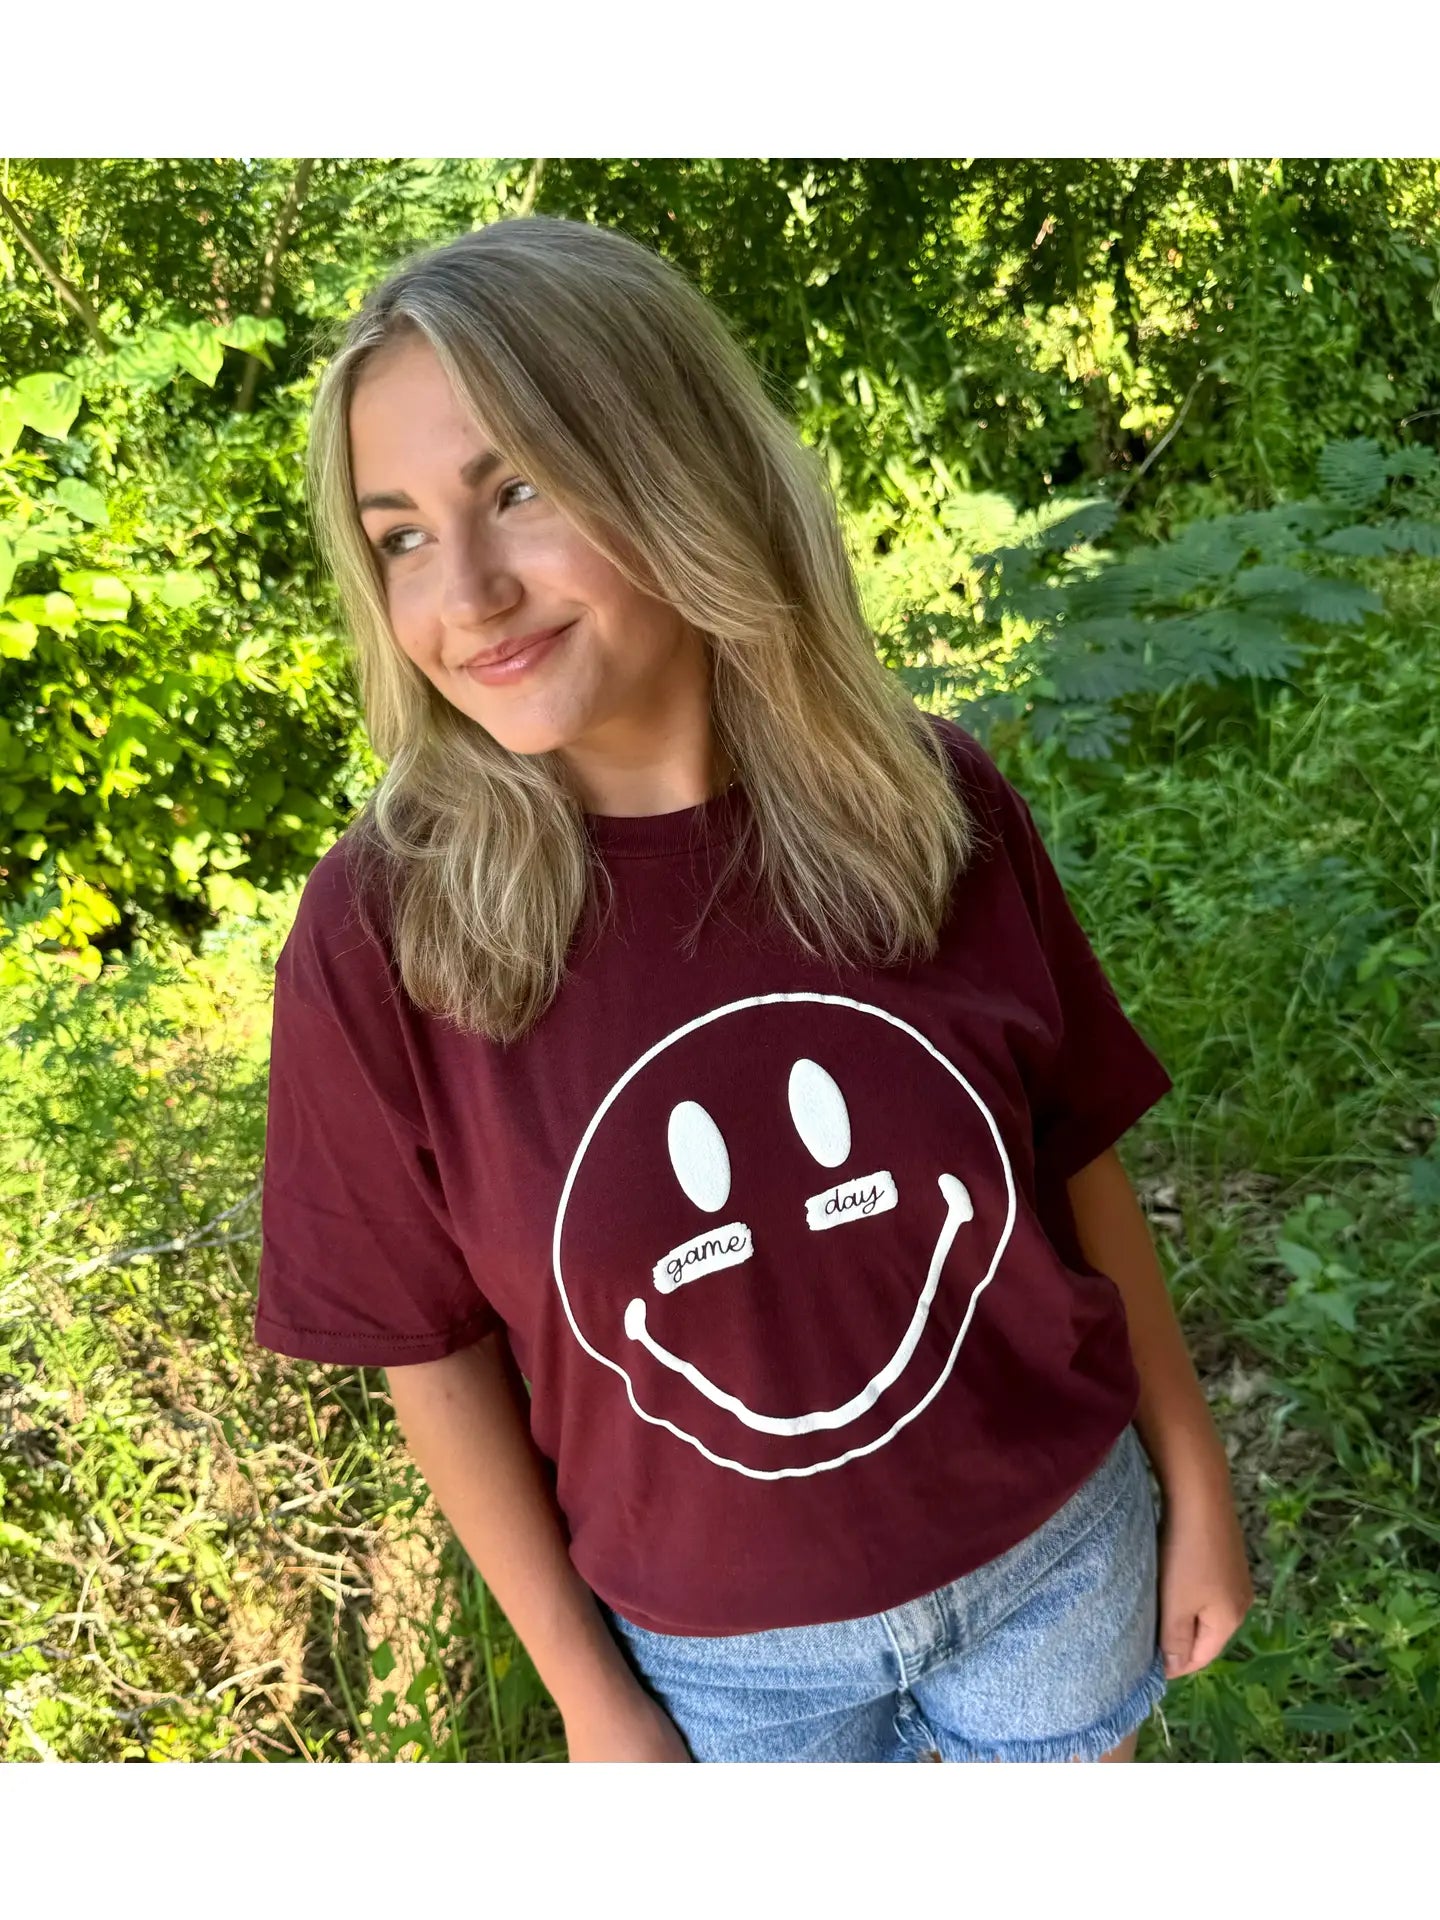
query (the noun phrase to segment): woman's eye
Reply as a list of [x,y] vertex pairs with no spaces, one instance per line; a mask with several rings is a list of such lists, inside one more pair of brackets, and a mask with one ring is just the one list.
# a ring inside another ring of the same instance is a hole
[[526,479],[515,479],[508,482],[500,489],[498,497],[502,505],[508,505],[514,503],[513,497],[517,489],[528,490],[528,496],[538,496],[538,489]]
[[413,551],[423,536],[419,530],[414,528],[397,528],[386,534],[376,543],[378,550],[383,557],[389,559],[401,557]]

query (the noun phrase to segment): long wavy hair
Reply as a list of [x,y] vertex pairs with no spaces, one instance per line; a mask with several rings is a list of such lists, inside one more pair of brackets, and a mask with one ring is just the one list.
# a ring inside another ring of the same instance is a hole
[[557,754],[517,755],[443,698],[394,640],[378,565],[357,520],[347,418],[357,373],[374,353],[403,337],[423,337],[491,440],[632,583],[670,603],[702,635],[710,653],[712,727],[750,802],[751,818],[718,885],[744,860],[765,908],[810,956],[882,966],[933,953],[955,878],[972,853],[973,825],[934,727],[877,659],[823,466],[768,397],[757,371],[712,307],[671,264],[621,233],[542,216],[502,220],[407,263],[374,291],[345,328],[316,392],[308,477],[317,536],[337,581],[354,647],[369,737],[388,770],[347,835],[350,850],[383,878],[387,937],[404,988],[420,1007],[503,1043],[522,1037],[557,993],[581,916],[598,894],[598,858]]

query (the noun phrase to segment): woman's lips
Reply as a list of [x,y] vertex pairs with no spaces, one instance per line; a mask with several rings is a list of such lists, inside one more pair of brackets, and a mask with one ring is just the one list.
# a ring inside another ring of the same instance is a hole
[[568,625],[537,638],[519,650],[502,659],[486,662],[482,659],[469,663],[464,670],[468,675],[483,684],[507,684],[521,677],[546,657],[568,634],[571,629]]

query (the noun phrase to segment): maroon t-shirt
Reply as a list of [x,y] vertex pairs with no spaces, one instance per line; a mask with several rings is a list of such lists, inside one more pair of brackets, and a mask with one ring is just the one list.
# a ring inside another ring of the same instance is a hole
[[935,958],[887,970],[827,969],[760,916],[747,868],[713,903],[693,955],[680,950],[750,809],[740,790],[657,818],[590,817],[587,829],[614,883],[613,915],[582,921],[559,996],[522,1042],[501,1047],[414,1008],[382,943],[359,919],[343,839],[313,872],[277,971],[257,1337],[267,1347],[321,1361],[386,1367],[441,1357],[502,1324],[531,1389],[532,1434],[552,1464],[577,1570],[601,1597],[636,1624],[669,1633],[734,1633],[862,1616],[932,1591],[1008,1549],[1054,1513],[1097,1466],[1132,1416],[1138,1393],[1120,1294],[1080,1253],[1064,1185],[1168,1090],[1169,1077],[1122,1012],[1072,913],[1024,803],[968,734],[937,721],[980,830],[981,848],[957,883]]

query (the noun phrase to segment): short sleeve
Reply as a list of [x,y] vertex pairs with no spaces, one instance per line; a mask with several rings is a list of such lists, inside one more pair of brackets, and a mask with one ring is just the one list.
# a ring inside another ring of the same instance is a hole
[[1033,1065],[1028,1086],[1038,1178],[1046,1187],[1057,1188],[1109,1148],[1172,1088],[1169,1074],[1124,1011],[1072,908],[1026,802],[974,740],[951,722],[939,726],[971,796],[980,800],[1021,897],[1046,1002],[1043,1023],[1053,1042]]
[[398,987],[377,942],[339,914],[343,868],[329,855],[312,877],[276,972],[262,1205],[262,1239],[255,1332],[259,1344],[291,1356],[352,1365],[391,1366],[440,1358],[478,1340],[501,1323],[480,1292],[453,1232],[408,1061],[409,1051]]
[[1060,1042],[1041,1085],[1033,1091],[1032,1111],[1037,1159],[1054,1179],[1067,1180],[1112,1146],[1172,1088],[1171,1077],[1124,1011],[1069,902],[1028,806],[1017,792],[1002,780],[1001,808],[1007,849],[1035,928],[1060,1012]]

